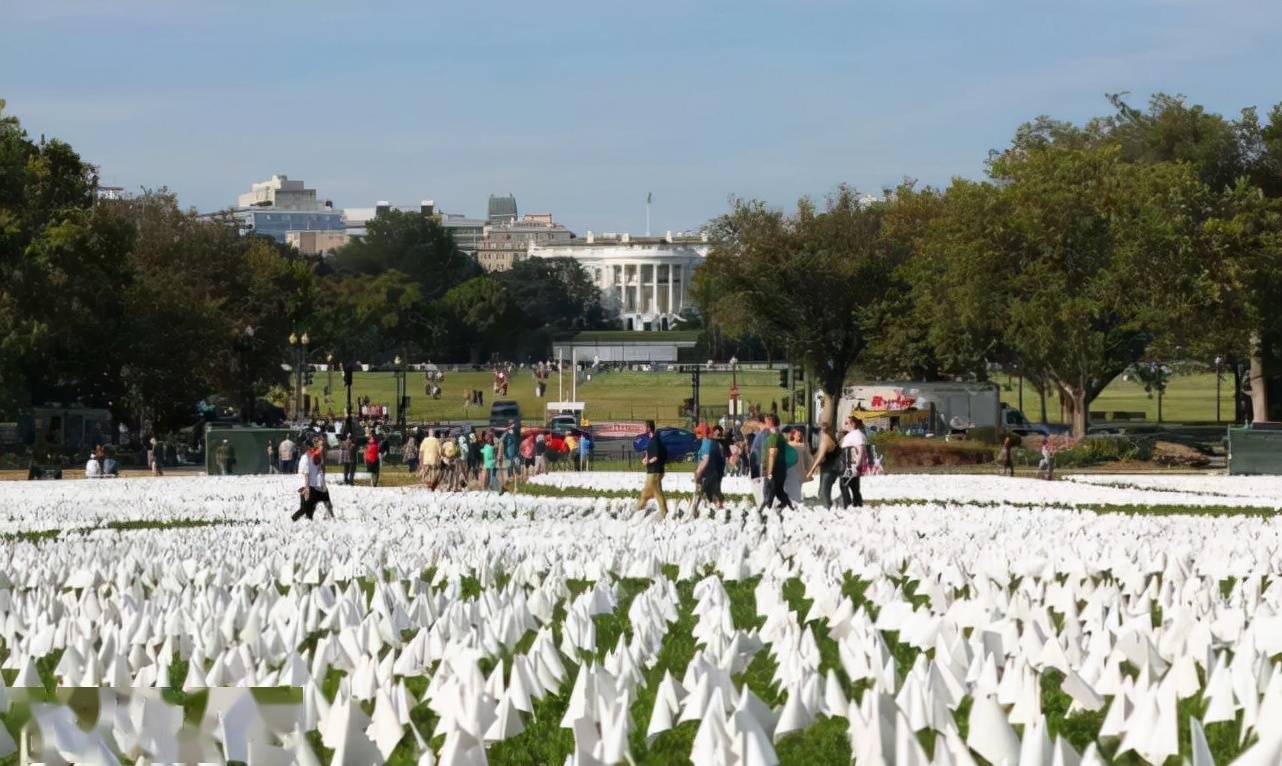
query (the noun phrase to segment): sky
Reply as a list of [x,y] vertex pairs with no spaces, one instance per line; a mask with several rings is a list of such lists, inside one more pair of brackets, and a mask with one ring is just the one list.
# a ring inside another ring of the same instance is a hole
[[872,194],[907,177],[938,186],[957,176],[981,177],[988,150],[1006,145],[1019,124],[1042,114],[1078,122],[1109,111],[1105,93],[1126,92],[1140,105],[1154,92],[1179,93],[1221,114],[1282,101],[1282,3],[1277,0],[949,0],[864,0],[573,2],[208,2],[113,0],[0,0],[0,95],[31,134],[65,139],[101,170],[104,183],[134,189],[167,187],[202,213],[231,205],[254,182],[280,172],[302,180],[340,208],[433,199],[442,210],[482,217],[489,194],[515,193],[521,212],[549,212],[575,230],[644,232],[646,193],[653,193],[653,231],[691,230],[726,210],[733,195],[789,208],[801,196],[821,198],[843,182]]

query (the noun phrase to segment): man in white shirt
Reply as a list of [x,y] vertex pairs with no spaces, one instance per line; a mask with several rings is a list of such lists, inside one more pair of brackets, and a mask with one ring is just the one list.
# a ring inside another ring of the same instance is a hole
[[85,477],[89,479],[101,478],[102,472],[100,463],[96,456],[91,454],[86,464],[85,471]]
[[324,449],[322,437],[315,437],[307,449],[303,451],[299,461],[298,473],[301,479],[299,510],[292,515],[291,520],[295,521],[304,515],[312,521],[316,505],[324,503],[330,518],[334,518],[333,508],[325,480]]

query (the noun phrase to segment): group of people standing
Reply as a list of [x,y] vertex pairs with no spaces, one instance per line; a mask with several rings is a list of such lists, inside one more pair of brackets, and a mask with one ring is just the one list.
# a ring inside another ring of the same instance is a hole
[[[690,516],[697,515],[700,504],[706,502],[719,509],[725,507],[721,481],[727,475],[736,475],[737,464],[744,466],[752,478],[761,480],[761,511],[774,506],[790,509],[801,503],[801,485],[819,475],[819,501],[825,509],[831,509],[834,484],[838,486],[842,508],[863,506],[860,477],[874,470],[872,452],[862,420],[853,415],[845,421],[843,431],[836,436],[826,424],[822,426],[816,450],[812,453],[801,429],[795,428],[783,433],[777,415],[767,414],[763,427],[751,433],[728,438],[721,426],[697,426],[695,433],[699,439],[694,476],[695,494],[690,509]],[[657,503],[660,519],[668,515],[667,501],[662,485],[669,455],[652,421],[646,421],[646,430],[649,437],[642,459],[647,478],[635,508],[643,511],[652,499]]]

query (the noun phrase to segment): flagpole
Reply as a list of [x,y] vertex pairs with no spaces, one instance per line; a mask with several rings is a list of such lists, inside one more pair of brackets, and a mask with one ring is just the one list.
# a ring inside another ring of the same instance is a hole
[[646,229],[645,233],[648,238],[651,234],[651,207],[652,193],[647,193],[646,212]]

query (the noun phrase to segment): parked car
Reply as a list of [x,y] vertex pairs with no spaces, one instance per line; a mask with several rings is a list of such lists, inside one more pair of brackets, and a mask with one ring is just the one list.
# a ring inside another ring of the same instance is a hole
[[[667,451],[669,460],[676,460],[683,459],[696,452],[700,442],[693,432],[686,429],[671,427],[657,428],[657,436]],[[633,448],[637,453],[642,452],[649,446],[649,434],[640,434],[633,440]]]
[[1021,436],[1036,435],[1046,436],[1067,434],[1071,431],[1069,426],[1061,424],[1031,423],[1020,410],[1002,402],[1001,409],[1001,420],[1000,425],[1006,430]]

